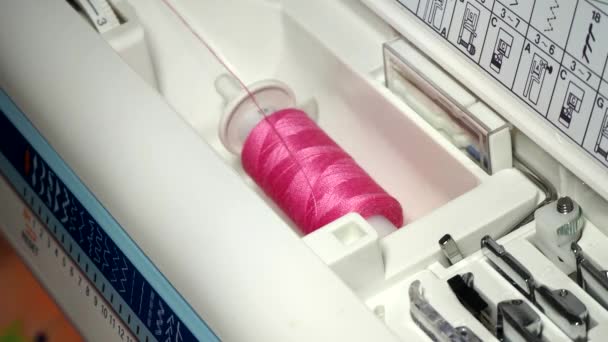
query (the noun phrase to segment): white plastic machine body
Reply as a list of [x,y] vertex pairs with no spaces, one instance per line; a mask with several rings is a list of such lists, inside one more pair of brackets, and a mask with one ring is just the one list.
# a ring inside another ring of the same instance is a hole
[[[0,4],[0,230],[87,340],[195,341],[431,341],[412,319],[408,292],[413,281],[420,280],[427,300],[452,326],[466,326],[485,342],[497,339],[458,302],[445,280],[469,271],[495,314],[497,303],[507,299],[527,299],[489,265],[479,246],[486,234],[497,239],[534,274],[537,281],[554,289],[568,289],[586,305],[590,318],[588,340],[602,341],[608,330],[608,310],[567,276],[571,270],[549,253],[541,254],[534,220],[513,231],[545,200],[544,188],[515,166],[522,162],[560,196],[571,196],[583,209],[586,225],[578,243],[589,260],[608,269],[608,111],[607,42],[608,4],[599,0],[539,0],[535,1],[469,0],[272,0],[168,0],[200,36],[207,40],[246,83],[277,78],[292,88],[301,107],[318,109],[318,123],[403,205],[407,225],[381,239],[363,218],[352,213],[304,237],[243,171],[238,160],[223,147],[217,134],[224,103],[213,82],[226,71],[162,0],[115,0],[110,8],[119,18],[109,30],[100,14],[85,8],[79,13],[65,0],[4,0]],[[437,241],[449,233],[465,259],[450,266]],[[536,309],[542,320],[544,341],[569,341],[562,328]]]

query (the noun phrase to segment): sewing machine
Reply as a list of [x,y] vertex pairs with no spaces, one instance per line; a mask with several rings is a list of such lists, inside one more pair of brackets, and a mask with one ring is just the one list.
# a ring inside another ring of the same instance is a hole
[[[584,340],[601,341],[608,330],[606,271],[608,263],[607,57],[608,5],[605,1],[409,0],[167,0],[183,20],[162,0],[5,0],[0,5],[0,230],[85,338],[98,341],[427,341],[436,340],[493,341],[502,335],[513,340],[567,341],[584,334]],[[315,115],[319,126],[349,152],[372,177],[402,203],[407,225],[383,238],[357,214],[348,215],[304,236],[244,173],[239,161],[222,143],[217,131],[226,105],[214,82],[227,72],[220,58],[249,85],[262,80],[278,80],[292,88],[297,106]],[[472,292],[479,293],[488,307],[476,313],[467,304]],[[548,310],[552,305],[581,314],[575,318]],[[463,293],[449,287],[460,280]],[[197,35],[219,54],[214,56]]]

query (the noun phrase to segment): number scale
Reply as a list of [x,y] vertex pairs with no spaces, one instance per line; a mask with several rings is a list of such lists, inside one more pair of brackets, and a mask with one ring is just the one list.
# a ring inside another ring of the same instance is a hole
[[120,25],[119,19],[118,18],[109,2],[105,0],[77,0],[78,3],[90,19],[95,28],[101,33],[104,33]]
[[[40,277],[47,276],[54,279],[55,288],[49,289],[57,298],[69,298],[71,316],[101,319],[109,332],[128,340],[130,331],[138,341],[217,341],[218,339],[201,318],[197,315],[92,194],[47,143],[5,93],[0,90],[0,170],[14,191],[9,191],[5,182],[0,189],[0,199],[7,203],[27,203],[28,209],[6,206],[2,217],[13,217],[12,222],[0,222],[0,226],[7,234],[15,246],[25,246],[19,251]],[[73,312],[72,303],[78,300],[89,303],[86,311]],[[21,198],[21,202],[8,198],[17,194]],[[95,339],[105,340],[95,332]],[[90,327],[97,331],[99,323]],[[65,286],[74,282],[76,277],[76,286]],[[75,291],[70,294],[68,287]]]
[[[9,218],[6,214],[11,213],[10,223],[4,222],[0,225],[0,229],[17,249],[23,260],[25,260],[36,275],[47,287],[53,296],[64,309],[68,309],[65,303],[69,303],[69,310],[94,318],[87,322],[90,326],[85,332],[82,325],[78,326],[85,337],[108,341],[119,339],[126,342],[136,341],[134,336],[112,308],[96,289],[94,285],[79,268],[78,264],[74,263],[70,256],[47,228],[33,213],[25,202],[21,201],[17,194],[4,179],[0,176],[0,190],[2,202],[7,204],[3,208],[3,217]],[[35,212],[41,204],[30,203]],[[98,324],[102,320],[106,324]]]

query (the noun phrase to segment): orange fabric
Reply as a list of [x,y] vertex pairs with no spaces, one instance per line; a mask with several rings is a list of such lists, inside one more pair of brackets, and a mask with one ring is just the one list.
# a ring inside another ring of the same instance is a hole
[[48,342],[58,341],[67,342],[83,340],[75,329],[52,299],[47,294],[27,267],[0,234],[0,337],[4,330],[16,325],[23,327],[24,337],[31,341],[38,333],[45,333]]

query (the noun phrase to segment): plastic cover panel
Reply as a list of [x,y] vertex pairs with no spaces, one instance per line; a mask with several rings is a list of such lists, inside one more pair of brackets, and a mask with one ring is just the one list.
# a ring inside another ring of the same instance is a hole
[[490,76],[533,112],[544,118],[554,129],[562,132],[573,142],[603,165],[608,168],[608,76],[606,69],[608,50],[608,36],[602,33],[608,32],[608,0],[542,0],[532,1],[510,0],[395,0],[407,12],[413,15],[485,73]]

